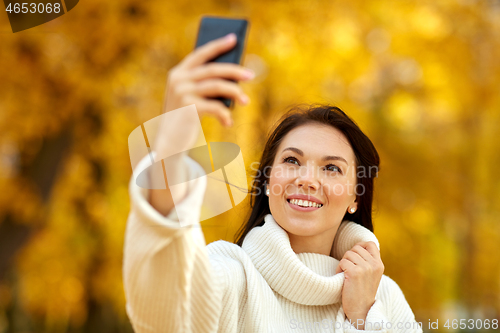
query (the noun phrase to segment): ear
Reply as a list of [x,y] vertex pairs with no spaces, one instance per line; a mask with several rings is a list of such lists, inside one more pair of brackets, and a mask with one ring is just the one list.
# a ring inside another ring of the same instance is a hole
[[[353,214],[358,210],[358,205],[357,198],[355,201],[348,206],[347,211],[348,213]],[[354,209],[354,211],[351,210]]]

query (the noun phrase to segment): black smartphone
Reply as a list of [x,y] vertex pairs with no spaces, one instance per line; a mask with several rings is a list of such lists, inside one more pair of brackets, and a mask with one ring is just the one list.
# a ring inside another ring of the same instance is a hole
[[[230,33],[235,33],[237,38],[237,42],[234,48],[223,54],[222,54],[211,60],[208,62],[226,62],[240,64],[246,42],[246,37],[249,25],[249,21],[245,19],[236,19],[213,16],[203,16],[199,27],[195,49],[205,44],[210,41],[224,36]],[[214,98],[221,101],[231,110],[235,102],[231,99],[221,97]],[[229,80],[235,82],[237,81],[231,80]]]

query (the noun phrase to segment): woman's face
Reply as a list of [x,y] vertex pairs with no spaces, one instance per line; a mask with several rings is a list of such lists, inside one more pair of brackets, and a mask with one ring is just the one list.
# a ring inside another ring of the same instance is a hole
[[[269,200],[271,213],[278,224],[291,235],[298,236],[313,236],[322,234],[326,232],[334,236],[347,210],[353,208],[357,209],[356,194],[356,172],[355,155],[346,137],[336,128],[322,124],[313,123],[300,126],[290,131],[283,139],[277,151],[273,164],[269,181]],[[309,196],[310,201],[320,203],[322,207],[317,207],[313,204],[306,208],[298,206],[296,200],[302,195]]]

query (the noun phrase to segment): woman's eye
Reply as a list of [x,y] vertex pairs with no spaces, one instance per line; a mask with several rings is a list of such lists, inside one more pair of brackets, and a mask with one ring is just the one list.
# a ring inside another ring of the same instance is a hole
[[[331,164],[325,167],[326,170],[333,172],[337,172],[341,174],[342,174],[342,171],[338,166]],[[293,164],[300,165],[298,160],[294,157],[288,156],[290,157],[287,157],[283,158],[283,162]]]
[[296,158],[292,157],[286,157],[285,159],[284,157],[284,162],[287,163],[297,164],[298,166],[298,162]]
[[329,171],[337,172],[341,173],[341,172],[340,168],[335,165],[329,165],[325,168]]

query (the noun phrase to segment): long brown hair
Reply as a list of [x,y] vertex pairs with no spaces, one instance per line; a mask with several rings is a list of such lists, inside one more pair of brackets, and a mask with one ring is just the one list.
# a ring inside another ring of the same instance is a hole
[[[312,104],[305,107],[298,105],[293,106],[283,115],[267,140],[260,162],[259,167],[253,180],[250,192],[250,204],[251,210],[247,221],[241,228],[238,234],[236,244],[242,246],[244,238],[252,228],[263,225],[265,216],[270,213],[269,200],[265,193],[265,189],[269,175],[264,172],[272,167],[277,150],[285,135],[295,128],[310,123],[316,123],[329,125],[341,131],[348,140],[355,154],[357,167],[370,171],[364,173],[362,177],[356,175],[358,184],[362,184],[363,193],[357,196],[358,208],[355,213],[351,214],[347,212],[343,218],[359,224],[373,231],[372,216],[372,207],[374,183],[374,179],[377,175],[380,161],[378,153],[372,142],[361,130],[353,120],[337,107],[325,104]],[[371,169],[375,169],[373,175]]]

